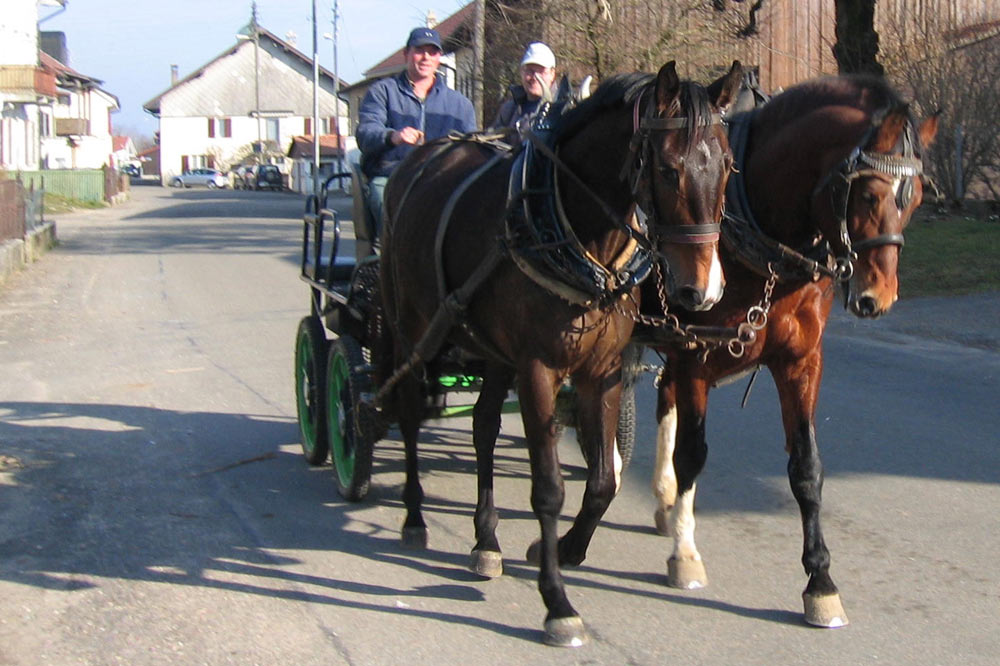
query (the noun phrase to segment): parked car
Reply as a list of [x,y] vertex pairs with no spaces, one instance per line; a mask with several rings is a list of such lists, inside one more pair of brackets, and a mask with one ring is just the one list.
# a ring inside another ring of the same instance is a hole
[[126,164],[121,167],[121,172],[131,177],[139,177],[142,175],[140,170],[137,166],[130,164]]
[[272,190],[280,190],[284,189],[284,179],[282,174],[276,165],[268,164],[253,166],[251,171],[246,176],[246,185],[247,189],[251,189],[260,190],[266,188]]
[[245,165],[240,165],[231,172],[232,176],[232,185],[233,189],[250,189],[247,183],[247,179],[253,166]]
[[206,168],[199,168],[186,171],[182,174],[174,177],[171,181],[171,186],[176,187],[206,186],[211,189],[218,188],[224,188],[228,183],[227,178],[218,170]]

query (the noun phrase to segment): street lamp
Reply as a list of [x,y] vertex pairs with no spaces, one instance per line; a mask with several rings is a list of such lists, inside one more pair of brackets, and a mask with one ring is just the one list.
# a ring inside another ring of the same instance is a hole
[[255,109],[254,114],[257,120],[257,139],[254,149],[254,153],[260,154],[262,151],[262,123],[260,105],[260,75],[259,52],[259,26],[257,22],[257,11],[256,2],[253,2],[251,22],[235,36],[239,40],[252,40],[254,45],[254,77],[255,99]]

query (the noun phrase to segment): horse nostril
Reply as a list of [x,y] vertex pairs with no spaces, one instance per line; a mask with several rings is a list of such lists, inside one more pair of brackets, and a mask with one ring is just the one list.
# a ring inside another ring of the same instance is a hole
[[857,315],[863,317],[873,317],[877,312],[877,304],[875,299],[869,296],[865,296],[856,300],[854,309]]
[[692,287],[682,287],[678,293],[678,299],[681,306],[690,309],[696,308],[703,303],[703,297],[702,293],[699,289]]

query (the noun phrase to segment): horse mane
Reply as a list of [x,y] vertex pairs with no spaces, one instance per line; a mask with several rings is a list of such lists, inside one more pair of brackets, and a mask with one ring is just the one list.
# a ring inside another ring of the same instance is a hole
[[[635,72],[615,75],[602,82],[592,95],[560,116],[553,127],[553,137],[557,143],[570,138],[588,124],[599,114],[611,108],[633,104],[642,92],[648,88],[655,87],[656,77],[648,73]],[[682,109],[687,109],[689,141],[694,139],[698,132],[704,129],[704,125],[701,121],[710,117],[712,110],[706,89],[693,81],[681,81],[679,101],[680,108],[672,108],[671,112],[676,113]]]
[[759,123],[781,124],[802,116],[818,108],[833,105],[851,106],[865,111],[876,125],[880,123],[882,114],[891,109],[906,105],[902,99],[883,78],[871,75],[855,74],[823,77],[796,84],[774,97],[759,110]]

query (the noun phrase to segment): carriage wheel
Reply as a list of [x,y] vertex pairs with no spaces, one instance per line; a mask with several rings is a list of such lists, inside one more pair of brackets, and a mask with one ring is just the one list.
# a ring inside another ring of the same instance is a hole
[[365,369],[366,364],[360,344],[352,336],[346,335],[333,341],[330,348],[327,369],[326,419],[330,425],[328,437],[335,478],[339,492],[346,500],[354,502],[362,500],[368,493],[371,475],[373,448],[377,435],[374,411],[361,404],[362,398],[371,395],[371,379]]
[[310,315],[300,321],[296,338],[295,357],[295,383],[297,412],[301,435],[301,444],[304,456],[311,465],[319,465],[324,463],[328,455],[327,423],[324,407],[325,402],[327,342],[324,329],[319,317]]
[[[622,391],[620,398],[619,418],[616,427],[616,444],[618,453],[622,460],[622,474],[628,467],[632,457],[635,443],[636,421],[635,387],[641,371],[641,360],[644,347],[630,343],[623,351]],[[557,421],[575,427],[579,436],[579,428],[576,422],[576,406],[575,395],[571,390],[560,394],[563,416]],[[586,460],[588,455],[581,445],[581,452]]]

